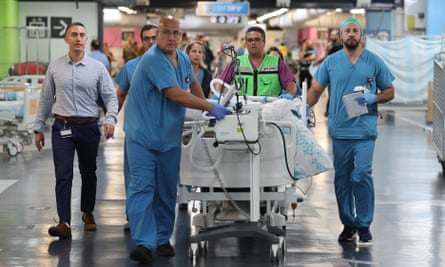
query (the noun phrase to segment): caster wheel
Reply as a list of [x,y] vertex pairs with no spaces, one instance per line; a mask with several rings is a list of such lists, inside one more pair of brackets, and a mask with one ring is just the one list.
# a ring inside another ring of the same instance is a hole
[[9,143],[8,146],[7,151],[9,156],[13,157],[17,155],[19,151],[18,152],[18,147],[14,144],[13,143]]

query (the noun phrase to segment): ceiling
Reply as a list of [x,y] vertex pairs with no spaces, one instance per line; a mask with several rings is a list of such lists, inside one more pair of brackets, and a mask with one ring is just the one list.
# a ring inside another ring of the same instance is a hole
[[[200,0],[46,0],[44,1],[65,2],[71,2],[75,1],[78,4],[82,2],[98,2],[104,8],[123,6],[129,7],[137,11],[137,15],[126,16],[121,20],[115,22],[116,26],[127,27],[135,26],[138,27],[143,24],[148,20],[155,20],[164,15],[172,15],[184,21],[180,25],[187,28],[185,30],[192,31],[198,29],[209,34],[220,34],[224,32],[230,35],[246,25],[247,20],[253,20],[260,16],[275,10],[280,7],[276,3],[286,3],[290,9],[330,9],[341,8],[348,10],[356,7],[358,3],[368,2],[368,8],[379,7],[391,8],[402,5],[404,0],[253,0],[247,1],[239,0],[229,1],[231,0],[206,1],[210,2],[249,2],[249,16],[243,16],[238,25],[212,25],[209,21],[209,17],[195,16],[197,4]],[[19,2],[34,1],[36,0],[18,0]]]

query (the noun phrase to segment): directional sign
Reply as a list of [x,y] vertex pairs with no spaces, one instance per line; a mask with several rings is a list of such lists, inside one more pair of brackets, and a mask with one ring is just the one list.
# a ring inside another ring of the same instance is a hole
[[29,16],[30,17],[26,17],[26,24],[27,28],[28,38],[47,38],[48,23],[48,19],[47,17],[43,17]]
[[196,16],[215,16],[236,15],[249,15],[249,2],[224,3],[218,2],[209,2],[197,1]]
[[72,18],[70,17],[51,17],[51,37],[54,38],[64,38],[67,28],[71,23],[72,22]]
[[240,16],[211,16],[210,19],[210,23],[215,24],[240,24],[242,21],[242,17]]

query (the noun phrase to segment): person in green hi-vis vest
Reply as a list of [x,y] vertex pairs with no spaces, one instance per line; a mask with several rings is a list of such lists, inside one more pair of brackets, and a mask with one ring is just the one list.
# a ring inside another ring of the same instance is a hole
[[234,63],[230,62],[225,68],[220,78],[226,83],[231,84],[235,78],[237,81],[241,78],[243,82],[241,88],[249,96],[276,96],[290,100],[294,98],[296,94],[296,83],[294,75],[289,69],[286,63],[278,57],[266,54],[264,50],[266,39],[265,32],[260,26],[251,26],[246,30],[245,37],[248,53],[237,57],[239,61],[239,72],[240,78],[236,73],[234,76]]

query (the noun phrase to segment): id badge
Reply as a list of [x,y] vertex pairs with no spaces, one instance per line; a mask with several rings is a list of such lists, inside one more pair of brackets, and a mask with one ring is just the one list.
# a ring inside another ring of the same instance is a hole
[[66,128],[68,129],[64,129],[60,130],[60,137],[63,138],[67,138],[72,136],[72,132],[70,128]]

